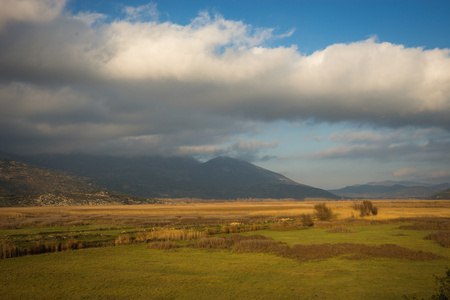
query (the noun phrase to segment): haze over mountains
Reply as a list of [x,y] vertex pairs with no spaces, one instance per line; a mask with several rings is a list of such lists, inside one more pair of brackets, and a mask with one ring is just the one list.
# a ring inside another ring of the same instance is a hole
[[250,163],[227,157],[218,157],[207,162],[203,163],[191,158],[154,156],[144,157],[127,157],[103,156],[80,154],[46,154],[44,155],[25,156],[3,155],[4,158],[19,160],[30,165],[51,170],[60,170],[74,176],[88,178],[89,183],[104,188],[138,197],[173,198],[226,199],[251,198],[272,198],[276,199],[289,198],[300,200],[307,198],[322,198],[337,199],[336,195],[321,189],[297,183],[282,175],[256,166]]

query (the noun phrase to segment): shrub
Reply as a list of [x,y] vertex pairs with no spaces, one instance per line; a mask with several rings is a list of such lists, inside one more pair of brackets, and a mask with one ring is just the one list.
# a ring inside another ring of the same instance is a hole
[[373,203],[369,200],[365,200],[357,207],[359,207],[360,215],[361,217],[373,215],[377,215],[378,211],[377,207],[373,205]]
[[309,214],[303,214],[300,216],[300,220],[303,226],[308,227],[310,227],[314,225],[314,222],[312,216]]
[[319,220],[324,221],[328,221],[332,219],[333,215],[331,208],[328,208],[325,203],[320,203],[322,204],[317,204],[313,207],[316,211],[316,216]]
[[431,297],[432,300],[437,300],[450,299],[450,268],[448,268],[446,272],[446,276],[442,277],[436,277],[436,281],[439,285],[436,291],[436,294]]

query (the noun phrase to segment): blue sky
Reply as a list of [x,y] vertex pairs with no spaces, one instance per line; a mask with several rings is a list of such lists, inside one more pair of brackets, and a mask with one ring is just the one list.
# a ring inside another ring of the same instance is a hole
[[0,57],[0,150],[18,153],[60,153],[81,152],[120,155],[190,155],[205,160],[221,155],[236,157],[283,174],[301,183],[328,189],[381,180],[410,180],[433,183],[450,182],[450,37],[450,1],[238,1],[232,0],[190,1],[174,0],[160,1],[0,0]]

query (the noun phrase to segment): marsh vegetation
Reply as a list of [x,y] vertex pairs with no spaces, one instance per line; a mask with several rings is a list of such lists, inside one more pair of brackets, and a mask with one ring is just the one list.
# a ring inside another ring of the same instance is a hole
[[[450,204],[445,201],[373,201],[379,213],[363,217],[354,210],[360,202],[349,201],[327,202],[267,202],[180,203],[175,201],[171,204],[127,206],[0,208],[0,258],[0,268],[6,275],[1,280],[0,297],[21,298],[31,295],[30,285],[44,297],[59,297],[72,298],[87,297],[180,298],[208,298],[207,290],[224,298],[250,298],[254,294],[264,298],[281,296],[294,299],[300,296],[328,298],[343,297],[354,299],[400,298],[404,295],[412,297],[430,297],[434,288],[434,276],[442,276],[450,263]],[[106,278],[100,276],[88,282],[84,278],[91,272],[102,272],[106,257],[114,266],[114,276]],[[363,285],[383,287],[369,293],[350,283],[356,277]],[[74,286],[61,277],[68,273],[78,286]],[[320,221],[318,213],[324,211],[332,217]],[[150,280],[153,285],[142,288],[143,280]],[[41,275],[39,280],[32,275],[38,270]],[[148,278],[150,272],[155,280],[160,279],[159,284]],[[242,261],[242,268],[236,268],[236,261]],[[134,280],[125,279],[132,272]],[[49,285],[61,288],[46,290]],[[55,263],[66,266],[55,269]],[[111,287],[117,283],[123,290]],[[268,271],[278,275],[270,277]],[[291,277],[299,280],[296,285]],[[344,291],[339,284],[347,287]]]

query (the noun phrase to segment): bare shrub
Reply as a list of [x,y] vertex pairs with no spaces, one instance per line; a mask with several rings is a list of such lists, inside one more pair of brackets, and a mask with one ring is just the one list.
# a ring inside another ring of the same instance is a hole
[[310,227],[314,225],[314,222],[312,216],[309,214],[304,214],[300,215],[300,220],[303,226],[308,227]]
[[322,221],[328,221],[332,219],[333,215],[332,209],[328,207],[327,207],[325,203],[315,204],[314,209],[316,210],[316,214],[315,212],[317,218]]
[[429,234],[424,238],[428,240],[433,240],[437,243],[447,248],[450,248],[450,231],[444,231],[442,232],[436,232]]

